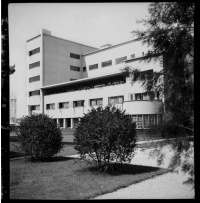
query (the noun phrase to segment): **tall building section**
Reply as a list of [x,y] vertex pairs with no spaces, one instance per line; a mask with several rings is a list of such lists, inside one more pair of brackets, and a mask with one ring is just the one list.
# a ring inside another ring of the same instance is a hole
[[141,41],[133,40],[113,46],[109,44],[103,46],[99,49],[53,36],[52,37],[51,32],[43,29],[39,35],[27,41],[27,69],[28,73],[27,84],[27,89],[29,93],[27,100],[27,114],[30,115],[33,113],[44,113],[54,118],[56,123],[63,128],[73,128],[78,121],[79,117],[81,117],[91,109],[100,106],[104,107],[110,104],[124,110],[131,115],[136,124],[138,129],[148,129],[150,125],[157,125],[161,123],[162,115],[158,109],[162,104],[162,100],[156,93],[152,95],[148,94],[139,80],[131,85],[131,78],[122,72],[122,68],[128,66],[139,69],[141,74],[152,74],[153,71],[160,71],[162,67],[159,62],[152,61],[151,63],[147,63],[142,60],[148,51],[148,47],[142,46]]

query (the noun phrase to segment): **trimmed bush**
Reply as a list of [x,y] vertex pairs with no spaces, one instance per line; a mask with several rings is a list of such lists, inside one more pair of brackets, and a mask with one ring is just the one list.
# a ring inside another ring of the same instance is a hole
[[34,114],[30,116],[26,116],[21,119],[20,124],[16,131],[20,145],[20,149],[22,153],[26,156],[30,156],[32,161],[33,160],[40,160],[49,158],[56,154],[63,148],[62,139],[63,139],[62,135],[61,130],[53,120],[53,119],[48,116],[49,115],[41,114]]
[[74,138],[75,148],[80,155],[81,159],[95,163],[98,168],[104,171],[109,170],[115,170],[114,167],[117,163],[129,163],[133,157],[137,139],[136,126],[129,115],[125,114],[125,112],[113,107],[108,106],[104,108],[100,107],[93,109],[83,116],[77,124],[74,133]]

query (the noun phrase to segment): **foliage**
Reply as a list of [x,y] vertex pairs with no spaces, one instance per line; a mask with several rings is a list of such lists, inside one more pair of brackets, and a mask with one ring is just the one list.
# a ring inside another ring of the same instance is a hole
[[20,125],[16,128],[15,132],[17,133],[21,151],[27,156],[31,156],[31,160],[40,160],[44,159],[49,158],[56,154],[61,150],[63,146],[62,141],[62,134],[60,129],[54,121],[48,115],[42,114],[34,114],[30,116],[24,116],[20,121]]
[[[184,153],[189,153],[188,149],[184,143],[188,143],[188,136],[190,136],[189,140],[193,143],[194,123],[194,75],[194,20],[195,2],[155,2],[150,4],[149,11],[150,16],[137,22],[146,25],[146,30],[134,30],[132,33],[138,37],[138,40],[141,40],[143,44],[147,44],[152,50],[142,58],[148,62],[152,60],[159,60],[163,67],[162,71],[156,72],[149,77],[139,78],[144,82],[142,83],[149,92],[158,92],[163,96],[164,106],[164,111],[167,118],[163,124],[162,130],[166,138],[172,136],[177,138],[176,142],[173,143],[174,148],[179,146],[175,157],[174,157],[172,162],[175,167],[179,161],[179,157]],[[139,70],[134,70],[127,66],[124,71],[132,75],[134,83],[138,79],[137,77]],[[191,167],[185,167],[185,169],[189,169]]]
[[102,107],[94,108],[82,117],[76,127],[74,133],[74,138],[75,148],[78,152],[83,160],[88,161],[88,163],[93,163],[97,164],[98,168],[104,171],[109,170],[114,170],[115,164],[109,164],[112,162],[119,163],[121,164],[130,162],[134,155],[134,151],[136,146],[137,137],[136,130],[136,125],[132,121],[129,115],[125,114],[125,111],[122,111],[114,107],[108,106],[104,108]]

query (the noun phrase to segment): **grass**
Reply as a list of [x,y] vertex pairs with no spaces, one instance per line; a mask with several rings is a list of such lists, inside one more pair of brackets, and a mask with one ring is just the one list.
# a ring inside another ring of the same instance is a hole
[[114,174],[99,172],[91,168],[82,165],[74,159],[63,157],[54,157],[51,161],[47,162],[31,162],[24,160],[14,160],[10,161],[10,199],[54,199],[58,200],[61,199],[65,200],[72,199],[88,199],[93,198],[99,195],[114,191],[120,188],[125,187],[130,185],[153,177],[168,172],[168,170],[159,168],[153,167],[134,165],[126,165],[123,172],[118,172]]

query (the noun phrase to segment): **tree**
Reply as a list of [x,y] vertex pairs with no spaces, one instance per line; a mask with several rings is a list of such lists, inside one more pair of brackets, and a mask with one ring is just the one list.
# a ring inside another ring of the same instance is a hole
[[137,139],[136,126],[129,115],[125,114],[125,111],[120,111],[122,110],[110,106],[104,108],[102,107],[94,108],[82,117],[79,122],[75,129],[74,134],[74,138],[75,148],[78,152],[82,160],[87,161],[89,158],[89,163],[96,163],[94,164],[99,167],[97,168],[104,171],[111,170],[115,170],[117,164],[129,163],[133,157]]
[[54,120],[47,115],[43,114],[34,114],[30,116],[24,116],[20,121],[20,125],[16,128],[15,132],[17,133],[21,151],[25,154],[23,155],[30,156],[32,160],[41,160],[49,158],[56,154],[61,150],[63,146],[62,139],[63,139],[62,134],[60,129],[54,121]]
[[[166,137],[172,136],[168,130],[173,130],[173,137],[176,137],[177,142],[173,143],[176,150],[176,154],[171,166],[175,166],[180,162],[180,158],[184,151],[189,152],[193,146],[194,124],[194,90],[193,86],[194,82],[194,21],[195,2],[158,2],[149,4],[149,12],[150,16],[145,19],[138,21],[138,23],[142,23],[146,26],[146,30],[135,30],[131,32],[137,36],[142,43],[152,47],[152,51],[147,54],[144,59],[148,62],[152,60],[159,60],[163,65],[163,70],[155,73],[148,77],[139,78],[142,80],[145,87],[149,92],[158,92],[164,95],[164,120],[163,127]],[[133,76],[133,82],[137,81],[138,70],[134,70],[127,66],[124,70],[125,71]],[[183,164],[182,169],[189,172],[191,175],[189,182],[193,183],[194,167],[189,167]]]

